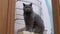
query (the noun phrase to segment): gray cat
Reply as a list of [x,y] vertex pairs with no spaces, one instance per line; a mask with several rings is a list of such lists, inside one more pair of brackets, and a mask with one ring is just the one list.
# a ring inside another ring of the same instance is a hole
[[23,2],[23,8],[24,14],[23,12],[25,23],[26,27],[26,31],[35,32],[36,33],[43,34],[44,30],[44,24],[42,18],[40,16],[33,12],[32,5],[32,3],[28,4],[24,4]]

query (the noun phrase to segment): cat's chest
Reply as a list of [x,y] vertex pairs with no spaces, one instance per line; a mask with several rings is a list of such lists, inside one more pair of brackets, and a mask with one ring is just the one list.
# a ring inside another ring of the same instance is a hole
[[33,20],[35,18],[33,16],[29,16],[25,15],[24,18],[24,19],[29,20]]

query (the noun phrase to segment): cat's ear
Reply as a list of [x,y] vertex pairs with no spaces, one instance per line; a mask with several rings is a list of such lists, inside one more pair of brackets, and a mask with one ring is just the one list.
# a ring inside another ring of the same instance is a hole
[[30,6],[32,6],[32,3],[30,3]]
[[24,2],[23,5],[24,6],[25,6]]

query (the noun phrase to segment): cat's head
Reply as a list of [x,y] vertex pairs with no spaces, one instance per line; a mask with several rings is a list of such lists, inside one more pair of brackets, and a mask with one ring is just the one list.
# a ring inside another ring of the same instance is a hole
[[32,11],[32,3],[28,4],[23,3],[23,11],[27,13],[33,12]]

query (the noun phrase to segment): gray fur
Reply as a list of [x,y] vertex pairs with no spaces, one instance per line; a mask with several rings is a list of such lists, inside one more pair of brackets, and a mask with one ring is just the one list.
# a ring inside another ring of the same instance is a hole
[[32,7],[32,3],[27,5],[28,4],[24,4],[23,2],[23,5],[24,17],[26,27],[26,31],[35,32],[36,33],[43,34],[44,30],[44,24],[42,18],[40,16],[33,12]]

